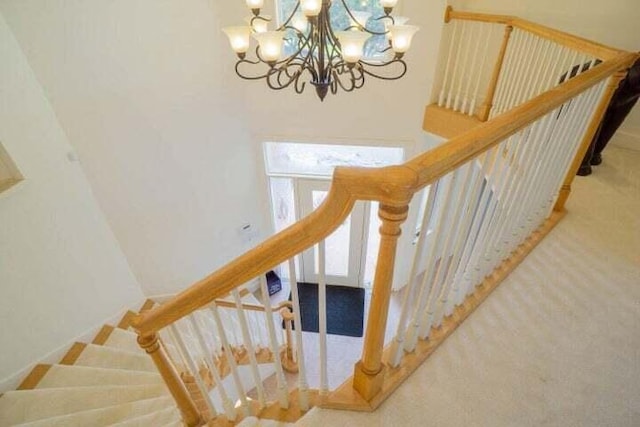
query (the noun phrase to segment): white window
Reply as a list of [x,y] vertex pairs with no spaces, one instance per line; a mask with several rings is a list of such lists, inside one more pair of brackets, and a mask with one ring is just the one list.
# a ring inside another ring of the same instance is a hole
[[[379,0],[343,0],[352,12],[365,12],[370,14],[371,18],[369,18],[365,25],[368,30],[376,33],[385,33],[385,21],[388,26],[391,22],[388,18],[378,19],[385,16],[385,14]],[[372,61],[384,59],[384,51],[388,51],[389,43],[385,35],[380,34],[378,35],[372,35],[365,46],[365,50],[364,59]],[[350,18],[345,8],[342,0],[334,0],[331,6],[330,13],[331,23],[333,28],[338,31],[353,28]],[[281,25],[289,19],[296,9],[299,0],[276,0],[277,5],[278,25]],[[296,52],[297,44],[293,34],[288,39],[289,43],[285,43],[285,54],[290,55]]]

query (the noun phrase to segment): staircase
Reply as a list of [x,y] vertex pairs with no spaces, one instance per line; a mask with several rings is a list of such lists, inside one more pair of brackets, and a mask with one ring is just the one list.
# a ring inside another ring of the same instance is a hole
[[[37,365],[15,391],[10,391],[0,396],[0,426],[59,427],[89,426],[184,426],[180,411],[152,361],[137,344],[137,336],[130,328],[130,320],[139,313],[129,311],[116,326],[106,325],[97,333],[91,343],[75,343],[58,363],[53,365]],[[286,425],[275,421],[247,417],[237,424],[243,426],[280,426]],[[198,390],[190,373],[182,372],[183,380],[196,401]],[[247,352],[237,350],[237,363],[241,366],[247,364]],[[150,309],[155,304],[148,300],[140,311]],[[259,361],[272,358],[263,350]],[[169,352],[178,352],[172,344],[165,344]],[[199,408],[206,412],[201,396]]]

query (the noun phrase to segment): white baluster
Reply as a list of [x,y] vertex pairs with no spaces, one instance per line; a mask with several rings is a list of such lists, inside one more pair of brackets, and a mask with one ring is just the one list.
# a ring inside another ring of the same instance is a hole
[[242,303],[238,289],[236,288],[231,293],[235,302],[237,315],[239,320],[242,332],[244,345],[247,350],[250,362],[251,373],[255,382],[259,403],[261,408],[266,406],[266,399],[262,379],[260,375],[258,364],[256,357],[256,353],[252,338],[249,331],[245,314],[242,307]]
[[524,48],[524,44],[526,33],[517,29],[514,29],[510,40],[504,62],[505,68],[501,74],[498,83],[496,101],[495,100],[496,107],[491,110],[490,118],[496,117],[504,112],[508,109],[507,103],[510,96],[515,89],[518,77],[517,73],[518,69],[526,54]]
[[298,376],[299,402],[300,408],[304,411],[308,410],[309,408],[308,386],[305,361],[304,356],[304,351],[302,331],[302,327],[299,298],[297,284],[297,277],[294,259],[290,259],[288,264],[292,298],[296,341],[296,350],[298,358],[298,362],[299,372]]
[[462,26],[460,41],[461,40],[457,50],[456,57],[453,67],[451,89],[450,89],[446,99],[446,108],[451,109],[455,97],[453,92],[458,80],[458,74],[465,72],[461,68],[460,60],[462,52],[464,48],[465,36],[468,25],[463,21]]
[[475,88],[471,103],[468,112],[469,116],[474,116],[476,108],[480,91],[480,85],[489,52],[490,43],[495,27],[492,25],[487,25],[488,30],[489,29],[487,37],[485,39],[485,48],[480,67],[477,73]]
[[229,421],[234,421],[236,418],[236,412],[234,407],[228,396],[221,377],[212,355],[212,350],[207,345],[201,329],[197,323],[194,314],[190,314],[188,319],[197,338],[201,350],[205,356],[205,362],[208,366],[214,378],[215,383],[215,387],[220,397],[226,416]]
[[446,221],[446,215],[449,210],[452,197],[452,191],[460,174],[459,169],[440,179],[439,185],[443,186],[442,194],[444,195],[444,199],[438,202],[438,213],[437,218],[432,228],[434,232],[428,252],[424,276],[420,286],[420,290],[410,323],[406,333],[405,345],[404,349],[408,352],[414,351],[419,338],[420,319],[422,314],[425,309],[430,291],[429,286],[432,282],[435,270],[437,251],[440,240],[444,234],[444,227],[443,225]]
[[327,323],[326,284],[326,266],[325,241],[318,242],[319,271],[318,280],[319,327],[320,361],[320,391],[321,395],[327,395],[329,390],[328,385],[327,358]]
[[204,399],[205,403],[213,418],[217,417],[217,412],[206,387],[200,374],[198,366],[191,356],[183,339],[177,328],[175,323],[169,326],[176,339],[178,346],[185,355],[189,367],[194,377],[197,386]]
[[[444,283],[451,287],[451,291],[444,292],[445,298],[441,303],[440,310],[444,309],[444,314],[448,316],[452,314],[455,303],[459,300],[459,296],[461,292],[461,268],[468,246],[472,245],[473,237],[473,223],[477,221],[481,207],[486,205],[481,204],[482,195],[479,193],[483,187],[484,181],[488,171],[489,166],[493,161],[495,157],[496,151],[495,147],[484,154],[480,160],[481,166],[478,172],[474,174],[472,190],[468,199],[468,204],[463,225],[454,249],[454,265],[449,271]],[[438,326],[442,319],[442,315],[439,311],[436,317]]]
[[[462,93],[465,80],[470,81],[472,76],[473,70],[469,70],[469,60],[473,53],[471,50],[473,40],[474,30],[474,26],[475,26],[473,22],[469,22],[469,40],[466,42],[464,47],[465,51],[461,65],[461,71],[460,78],[458,82],[458,87],[455,98],[453,107],[454,111],[458,111],[462,110],[461,105],[464,94]],[[469,77],[466,76],[469,74]]]
[[456,35],[459,29],[459,21],[454,21],[453,26],[452,37],[450,41],[449,50],[447,58],[447,63],[445,71],[443,84],[440,93],[438,102],[438,106],[442,107],[445,105],[445,101],[447,97],[447,88],[451,71],[453,59],[453,53],[456,46]]
[[444,279],[452,266],[453,260],[452,246],[461,232],[460,226],[466,192],[469,188],[473,174],[473,161],[457,169],[464,175],[461,185],[454,189],[455,195],[454,201],[448,214],[454,213],[449,222],[440,254],[440,258],[425,309],[422,315],[419,331],[421,339],[425,339],[428,337],[435,318],[436,306],[437,301],[440,300],[445,289]]
[[240,378],[237,365],[234,354],[227,338],[226,332],[220,316],[219,310],[216,304],[212,303],[210,307],[210,311],[213,316],[218,335],[222,344],[225,358],[229,364],[235,388],[240,400],[244,416],[250,416],[250,410],[245,390]]
[[[429,225],[434,213],[435,200],[437,198],[441,181],[438,181],[425,191],[429,191],[428,195],[427,204],[421,222],[421,227],[409,277],[409,280],[404,292],[401,314],[399,319],[396,333],[391,352],[391,366],[395,367],[399,366],[402,358],[408,318],[410,311],[409,305],[413,302],[418,281],[419,275],[418,271],[423,260],[423,255],[425,243],[427,239]],[[425,270],[424,275],[428,274]]]
[[276,375],[278,391],[278,396],[281,408],[286,410],[289,406],[287,385],[280,357],[280,347],[277,338],[274,325],[273,312],[268,290],[267,281],[265,275],[260,275],[260,283],[264,306],[265,306],[265,317],[268,332],[271,351],[274,356],[274,362],[276,370]]

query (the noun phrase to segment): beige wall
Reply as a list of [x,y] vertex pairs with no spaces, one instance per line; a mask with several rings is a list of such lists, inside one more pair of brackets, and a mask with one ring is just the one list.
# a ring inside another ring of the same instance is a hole
[[[640,3],[636,0],[513,0],[448,0],[454,8],[484,12],[512,14],[612,46],[631,51],[640,51]],[[636,106],[619,132],[618,142],[640,150],[640,106]]]
[[151,0],[116,0],[93,2],[70,2],[66,0],[2,0],[0,6],[76,150],[99,201],[135,273],[148,295],[170,293],[180,290],[248,249],[237,232],[243,223],[252,223],[262,237],[268,235],[271,229],[260,143],[266,140],[309,140],[326,142],[399,143],[412,149],[420,134],[423,107],[429,95],[445,0],[404,0],[404,12],[423,28],[416,38],[414,50],[407,55],[410,66],[408,77],[396,82],[371,81],[358,93],[330,97],[321,104],[311,89],[302,95],[268,90],[263,83],[242,81],[233,72],[235,58],[220,27],[240,24],[248,13],[243,1],[215,0],[163,1]]
[[24,181],[0,195],[0,393],[13,375],[121,311],[142,302],[142,293],[94,197],[91,189],[79,165],[69,160],[72,151],[64,132],[17,43],[0,13],[0,141],[24,176]]

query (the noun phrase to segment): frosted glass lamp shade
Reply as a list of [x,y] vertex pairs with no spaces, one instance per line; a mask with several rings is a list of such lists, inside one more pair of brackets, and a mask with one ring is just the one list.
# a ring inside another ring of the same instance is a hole
[[392,49],[397,53],[404,53],[408,51],[411,45],[413,37],[419,29],[419,27],[411,25],[395,25],[389,27],[390,34],[392,45]]
[[354,17],[349,17],[350,21],[350,26],[355,28],[352,29],[357,31],[357,30],[361,28],[365,28],[368,21],[371,16],[371,13],[365,12],[356,11],[351,13]]
[[391,40],[392,35],[390,31],[389,30],[391,26],[396,25],[404,25],[409,21],[409,17],[397,16],[393,16],[393,24],[390,19],[386,19],[384,20],[385,26],[385,31],[387,40]]
[[264,5],[264,0],[246,0],[246,3],[249,8],[253,10],[254,9],[261,9]]
[[247,52],[249,48],[250,44],[250,40],[251,28],[247,26],[237,26],[233,27],[227,27],[222,30],[228,37],[232,48],[235,52],[239,54],[243,54]]
[[383,8],[393,8],[397,5],[398,1],[399,0],[381,0],[380,3]]
[[357,62],[362,58],[364,51],[364,45],[371,35],[370,34],[358,31],[340,31],[335,33],[339,40],[341,48],[342,56],[345,62],[352,64]]
[[260,33],[268,31],[268,25],[271,20],[271,16],[265,15],[261,15],[260,18],[254,18],[253,16],[245,18],[245,20],[252,28],[256,33]]
[[322,0],[300,0],[301,9],[305,16],[310,17],[317,17],[320,12],[322,8]]
[[282,31],[268,31],[266,32],[254,34],[254,38],[258,41],[259,47],[260,58],[267,62],[276,62],[280,57],[282,53],[284,32]]
[[292,22],[292,26],[302,33],[306,33],[308,29],[309,25],[309,23],[307,17],[301,14],[297,14],[293,17]]

